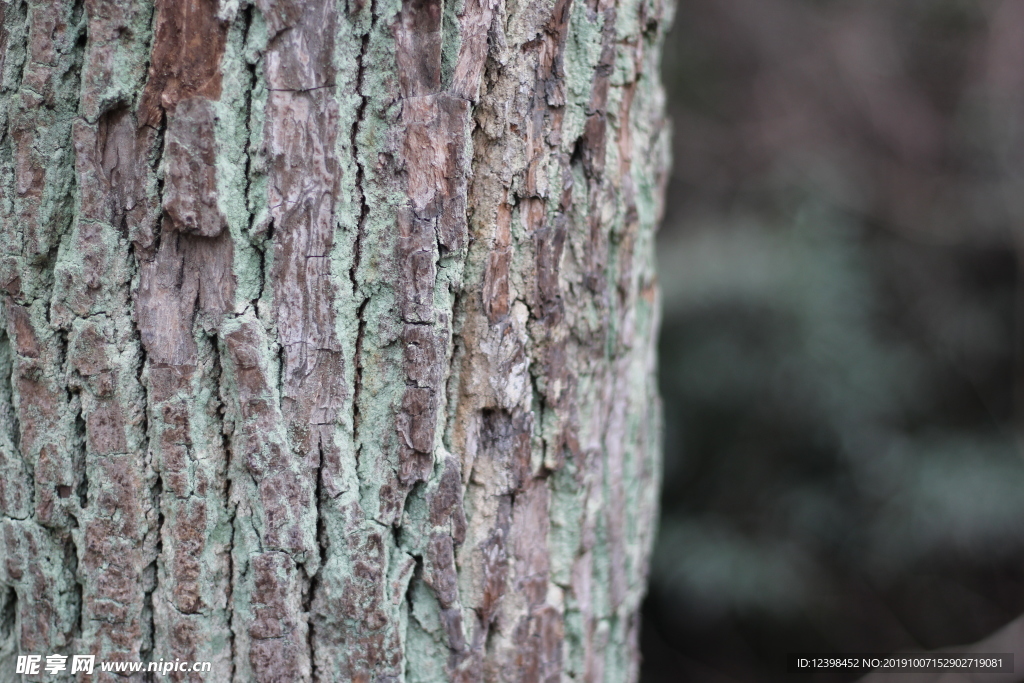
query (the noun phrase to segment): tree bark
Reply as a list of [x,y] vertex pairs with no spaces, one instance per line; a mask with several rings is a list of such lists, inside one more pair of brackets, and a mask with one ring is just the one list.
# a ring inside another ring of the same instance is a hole
[[[16,655],[94,654],[98,661],[210,660],[213,674],[171,673],[170,680],[277,681],[625,681],[636,679],[638,615],[655,521],[659,468],[659,414],[653,367],[658,302],[652,252],[669,152],[657,60],[670,9],[663,0],[149,0],[0,0],[0,681],[15,680]],[[95,680],[124,680],[97,670]]]

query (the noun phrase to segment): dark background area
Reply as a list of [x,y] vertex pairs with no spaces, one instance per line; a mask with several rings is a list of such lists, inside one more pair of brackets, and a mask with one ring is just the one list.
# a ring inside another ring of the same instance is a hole
[[799,651],[883,652],[931,649],[978,641],[1024,612],[1024,462],[1020,450],[1024,408],[1024,3],[1019,0],[679,0],[662,67],[674,125],[674,169],[659,250],[664,305],[660,375],[667,424],[661,523],[644,614],[643,683],[793,680],[784,673],[785,653]]

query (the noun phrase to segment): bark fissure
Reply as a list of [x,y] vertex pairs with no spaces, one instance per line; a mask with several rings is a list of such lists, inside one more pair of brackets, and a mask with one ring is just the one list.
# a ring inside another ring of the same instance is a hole
[[158,474],[151,489],[151,498],[154,502],[153,507],[157,511],[156,516],[154,533],[155,541],[153,559],[147,566],[143,574],[144,587],[143,608],[143,616],[147,618],[147,633],[140,647],[140,655],[144,661],[152,661],[156,652],[157,619],[154,601],[154,597],[159,589],[160,559],[163,555],[163,544],[162,537],[165,520],[164,515],[160,508],[160,502],[163,491],[162,482]]
[[[67,404],[72,407],[74,424],[75,454],[74,468],[79,474],[79,480],[75,488],[67,484],[59,484],[56,488],[57,497],[67,498],[76,492],[79,504],[79,510],[70,509],[69,526],[71,530],[65,541],[65,554],[69,559],[69,564],[75,565],[70,574],[76,577],[74,584],[76,598],[73,602],[77,612],[75,620],[76,628],[71,639],[80,638],[84,632],[83,624],[85,613],[83,607],[84,583],[77,571],[79,553],[75,537],[75,530],[81,526],[78,518],[87,505],[89,484],[86,466],[87,453],[86,436],[86,425],[83,415],[83,409],[80,389],[73,388],[70,381],[67,388]],[[68,345],[66,332],[61,331],[57,336],[60,341],[59,349],[60,365],[66,377],[70,376],[72,371],[67,356]]]
[[[230,515],[227,521],[230,531],[227,546],[227,572],[229,579],[228,583],[227,604],[228,648],[230,657],[229,680],[234,682],[237,669],[237,649],[236,645],[237,633],[236,615],[234,607],[235,599],[235,544],[237,508],[232,506]],[[229,477],[226,493],[226,500],[232,500],[230,493],[231,479]]]
[[[320,584],[320,573],[327,564],[328,542],[325,526],[323,505],[322,504],[323,488],[322,484],[323,450],[322,444],[318,440],[317,447],[319,455],[316,476],[316,487],[314,493],[317,506],[316,535],[319,553],[319,558],[318,570],[309,579],[307,591],[304,601],[303,610],[307,617],[313,613],[313,601]],[[307,645],[311,666],[311,680],[315,682],[320,680],[316,652],[316,622],[310,618],[307,636]]]
[[[164,517],[161,507],[163,484],[159,470],[159,464],[153,462],[150,440],[150,413],[152,407],[146,371],[149,366],[149,361],[137,315],[130,315],[131,338],[137,349],[139,357],[135,372],[135,379],[140,392],[142,405],[141,418],[142,447],[147,467],[153,475],[149,491],[150,506],[146,517],[154,524],[146,543],[152,545],[152,558],[143,573],[142,579],[144,583],[143,612],[147,630],[140,645],[140,655],[145,662],[160,656],[156,651],[157,621],[154,598],[159,588],[160,561],[163,548],[162,538]],[[124,211],[119,222],[124,225],[123,236],[128,242],[128,261],[133,284],[137,285],[141,264],[138,242],[132,238],[128,212]],[[163,147],[165,123],[162,119],[158,125],[147,124],[147,128],[155,134],[157,155],[151,164],[144,165],[148,172],[155,175],[160,163],[160,152]],[[151,36],[155,32],[157,18],[155,4],[142,20],[149,27]],[[149,71],[152,42],[144,39],[143,46],[144,61],[142,66],[144,73]],[[156,186],[156,203],[162,204],[163,183],[161,179]],[[133,92],[130,97],[133,103],[140,97]],[[159,233],[153,239],[159,240]]]
[[[370,42],[370,35],[373,31],[377,20],[375,9],[376,0],[370,0],[370,15],[369,26],[360,38],[360,50],[355,65],[355,89],[359,100],[351,126],[349,142],[351,150],[351,157],[356,169],[353,191],[358,198],[359,208],[353,249],[354,253],[349,275],[353,296],[359,298],[361,290],[358,276],[363,247],[363,239],[370,210],[367,200],[364,185],[366,175],[359,154],[358,136],[360,127],[364,124],[369,98],[364,92],[365,62]],[[357,329],[352,362],[355,366],[355,377],[352,401],[353,419],[353,441],[355,445],[357,470],[361,443],[359,431],[359,407],[362,385],[362,344],[366,329],[366,323],[364,316],[370,297],[363,295],[356,309]]]
[[[254,91],[259,83],[258,66],[258,57],[245,55],[243,65],[246,72],[245,87],[241,115],[243,123],[245,141],[243,150],[244,162],[242,177],[244,184],[241,190],[241,195],[244,200],[247,219],[245,229],[250,243],[258,255],[257,288],[250,301],[254,313],[259,316],[259,303],[263,301],[270,267],[268,262],[270,255],[266,245],[272,242],[273,236],[272,225],[258,226],[258,212],[255,206],[258,199],[254,194],[254,183],[253,148],[258,142],[253,123],[253,107]],[[241,11],[242,32],[242,44],[248,48],[254,38],[253,34],[256,8],[250,5]]]

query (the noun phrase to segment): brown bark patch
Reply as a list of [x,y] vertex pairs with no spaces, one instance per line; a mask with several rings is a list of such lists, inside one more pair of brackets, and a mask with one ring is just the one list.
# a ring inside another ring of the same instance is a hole
[[215,114],[211,102],[202,98],[189,98],[180,102],[167,130],[165,188],[162,207],[174,221],[180,232],[214,238],[227,227],[227,223],[217,204],[218,194],[216,169]]
[[406,98],[438,93],[441,85],[442,5],[441,0],[404,0],[398,23],[395,28],[396,54],[401,94]]
[[156,36],[153,45],[149,75],[139,108],[139,125],[159,126],[164,110],[173,111],[181,100],[197,96],[217,100],[221,92],[221,78],[220,63],[226,45],[227,23],[217,18],[217,0],[158,0]]

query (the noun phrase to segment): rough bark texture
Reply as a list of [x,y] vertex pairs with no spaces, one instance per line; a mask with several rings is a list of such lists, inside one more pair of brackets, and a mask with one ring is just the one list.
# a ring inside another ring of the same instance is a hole
[[652,243],[667,162],[667,137],[656,65],[669,7],[655,0],[0,0],[0,681],[13,680],[16,654],[93,653],[101,660],[210,660],[214,674],[171,674],[171,680],[274,681],[627,681],[636,677],[638,616],[655,516],[659,461],[653,343],[658,309]]

